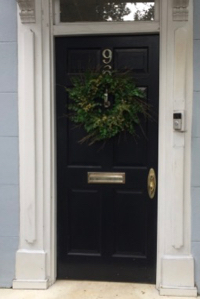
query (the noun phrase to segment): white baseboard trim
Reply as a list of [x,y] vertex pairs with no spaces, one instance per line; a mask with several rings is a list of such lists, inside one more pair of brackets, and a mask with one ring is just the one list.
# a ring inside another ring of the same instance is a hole
[[196,287],[192,288],[189,287],[187,288],[182,287],[178,288],[169,288],[161,286],[159,292],[161,296],[173,296],[190,297],[197,297],[197,289]]
[[19,289],[36,290],[44,290],[48,288],[49,286],[48,280],[37,280],[33,281],[29,280],[13,280],[13,289]]

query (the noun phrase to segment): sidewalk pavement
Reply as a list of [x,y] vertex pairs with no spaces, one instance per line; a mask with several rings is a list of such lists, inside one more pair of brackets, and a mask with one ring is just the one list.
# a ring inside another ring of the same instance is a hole
[[59,280],[47,290],[20,290],[4,289],[0,289],[0,299],[168,299],[186,299],[190,297],[169,297],[167,296],[161,297],[158,292],[155,288],[155,285],[140,284],[132,283],[124,283],[102,282],[80,281],[63,281]]

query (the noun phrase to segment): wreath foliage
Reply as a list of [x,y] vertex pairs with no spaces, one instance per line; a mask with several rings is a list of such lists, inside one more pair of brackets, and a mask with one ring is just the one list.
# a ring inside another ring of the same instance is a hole
[[114,72],[104,74],[88,72],[81,77],[75,77],[72,79],[73,87],[66,89],[68,93],[70,100],[68,108],[70,112],[69,116],[70,120],[79,125],[83,126],[87,134],[80,142],[88,141],[89,145],[101,140],[105,141],[113,137],[122,132],[126,131],[135,137],[136,133],[136,126],[140,124],[140,120],[141,114],[147,117],[149,108],[147,103],[145,100],[145,93],[137,87],[135,82],[128,72],[121,74]]

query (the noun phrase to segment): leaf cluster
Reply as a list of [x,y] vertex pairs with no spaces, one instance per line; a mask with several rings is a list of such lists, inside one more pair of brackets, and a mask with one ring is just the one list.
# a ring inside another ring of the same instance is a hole
[[[145,100],[145,95],[143,91],[137,87],[129,73],[118,74],[115,72],[104,74],[87,72],[83,77],[76,77],[72,79],[73,87],[66,89],[68,93],[70,101],[68,108],[70,112],[69,117],[73,122],[84,127],[87,134],[80,142],[88,141],[90,145],[98,141],[107,140],[122,132],[127,131],[132,135],[136,135],[136,126],[140,124],[140,119],[141,115],[148,116],[148,105]],[[108,94],[111,104],[109,108],[105,108],[104,101],[104,96],[106,90]]]

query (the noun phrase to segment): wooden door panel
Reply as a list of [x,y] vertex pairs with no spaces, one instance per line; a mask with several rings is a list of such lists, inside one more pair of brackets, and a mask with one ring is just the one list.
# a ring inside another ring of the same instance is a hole
[[[85,143],[81,144],[78,142],[85,136],[85,132],[84,129],[80,128],[74,128],[77,127],[73,124],[71,122],[68,126],[68,133],[69,131],[67,150],[68,161],[68,165],[72,166],[74,165],[95,166],[100,167],[103,163],[104,159],[104,155],[103,151],[99,150],[100,148],[99,144],[95,144],[92,147]],[[76,134],[74,134],[74,131],[76,131]]]
[[71,190],[69,197],[68,215],[69,223],[69,241],[67,242],[68,246],[68,254],[101,254],[101,232],[102,202],[100,193],[96,190]]
[[[127,134],[124,138],[124,141],[121,137],[121,141],[116,139],[115,141],[114,148],[115,148],[113,156],[114,156],[113,162],[113,166],[116,167],[128,166],[131,167],[146,166],[147,164],[147,154],[148,144],[146,138],[145,140],[145,135],[141,134],[141,132],[138,132],[138,136],[137,139]],[[131,150],[131,154],[130,156],[130,152]]]
[[144,198],[142,191],[131,191],[117,190],[115,198],[115,253],[114,251],[115,256],[125,257],[141,258],[139,257],[146,258],[146,235],[147,223],[146,214],[147,204]]
[[79,73],[87,71],[90,69],[93,70],[97,68],[100,64],[100,62],[101,54],[100,56],[101,50],[99,49],[70,49],[67,54],[66,52],[67,57],[67,61],[68,65],[67,70],[69,75],[70,74]]
[[140,73],[144,74],[148,72],[148,49],[138,48],[135,49],[133,48],[129,49],[115,49],[114,51],[115,59],[115,63],[114,65],[116,70],[125,70],[123,71],[130,70],[134,72],[132,73]]

